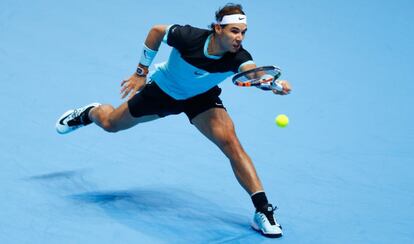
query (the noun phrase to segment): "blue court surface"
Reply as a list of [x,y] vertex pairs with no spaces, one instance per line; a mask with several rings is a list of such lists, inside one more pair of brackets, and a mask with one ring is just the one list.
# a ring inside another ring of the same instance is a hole
[[[0,100],[2,107],[0,122],[0,243],[414,243],[414,190],[413,63],[413,1],[391,1],[241,1],[248,17],[248,30],[244,46],[253,56],[257,65],[276,65],[282,68],[282,77],[292,82],[293,92],[288,96],[276,96],[258,89],[236,87],[228,80],[222,83],[222,99],[234,121],[239,138],[254,162],[271,202],[279,207],[277,216],[285,235],[279,239],[266,239],[249,228],[253,207],[250,198],[237,183],[228,161],[214,145],[200,134],[182,114],[139,125],[129,130],[114,134],[107,133],[93,125],[67,135],[57,135],[54,126],[56,120],[65,110],[94,102],[120,104],[120,81],[134,72],[143,42],[151,26],[157,24],[189,24],[205,28],[214,20],[214,12],[226,1],[107,1],[0,0]],[[281,113],[289,115],[290,123],[286,128],[277,128],[273,119]],[[168,56],[170,47],[163,45],[154,63],[164,61]]]

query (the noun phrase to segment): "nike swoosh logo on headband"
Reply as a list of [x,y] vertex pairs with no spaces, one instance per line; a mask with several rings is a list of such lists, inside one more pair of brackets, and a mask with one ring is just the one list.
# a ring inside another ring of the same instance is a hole
[[243,17],[239,17],[239,20],[243,20],[245,18]]

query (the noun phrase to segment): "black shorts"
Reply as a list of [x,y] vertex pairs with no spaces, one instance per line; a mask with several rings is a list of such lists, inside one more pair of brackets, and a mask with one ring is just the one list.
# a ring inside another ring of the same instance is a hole
[[173,98],[160,89],[158,85],[154,82],[151,82],[144,87],[142,91],[133,96],[128,102],[128,107],[132,116],[137,118],[142,116],[151,115],[158,115],[159,117],[163,117],[174,114],[179,114],[184,111],[190,121],[199,114],[211,108],[220,108],[225,109],[219,96],[221,93],[221,89],[217,86],[203,93],[184,100],[177,100]]

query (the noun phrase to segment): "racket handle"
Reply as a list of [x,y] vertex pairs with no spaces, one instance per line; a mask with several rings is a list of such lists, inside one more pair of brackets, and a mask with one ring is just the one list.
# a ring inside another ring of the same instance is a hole
[[274,82],[273,81],[271,85],[272,89],[279,91],[280,92],[284,91],[283,90],[283,87],[279,82],[275,81]]

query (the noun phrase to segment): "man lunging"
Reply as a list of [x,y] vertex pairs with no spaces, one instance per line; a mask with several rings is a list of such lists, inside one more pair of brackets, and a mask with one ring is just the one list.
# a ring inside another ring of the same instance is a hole
[[[57,131],[63,135],[81,127],[94,123],[108,132],[115,132],[127,129],[141,123],[184,112],[190,121],[198,130],[219,147],[229,160],[237,180],[250,196],[256,209],[252,224],[254,229],[269,237],[280,237],[282,233],[281,227],[277,222],[274,216],[274,208],[268,201],[262,185],[251,160],[242,147],[236,135],[233,122],[229,116],[219,96],[222,90],[216,85],[235,73],[252,69],[256,67],[250,54],[241,45],[247,30],[247,20],[240,4],[228,4],[216,12],[216,23],[212,24],[210,30],[196,28],[189,25],[157,25],[152,27],[144,43],[141,58],[136,71],[131,77],[123,81],[121,90],[122,98],[130,98],[117,108],[107,104],[92,103],[83,107],[67,111],[58,120],[56,124]],[[173,48],[167,61],[157,66],[155,71],[149,78],[147,83],[148,68],[151,64],[162,42],[166,43]],[[290,92],[289,82],[283,81],[283,91],[273,91],[277,94],[285,95]]]

